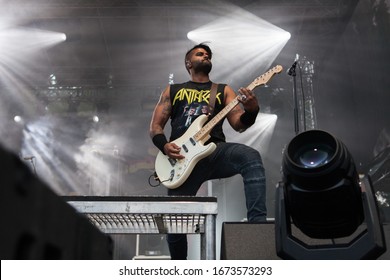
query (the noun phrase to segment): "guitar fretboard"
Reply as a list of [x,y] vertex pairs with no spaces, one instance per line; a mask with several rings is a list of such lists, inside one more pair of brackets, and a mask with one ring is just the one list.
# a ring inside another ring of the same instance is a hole
[[239,96],[236,96],[236,98],[226,106],[214,117],[197,132],[194,136],[195,141],[197,141],[201,140],[210,133],[214,126],[217,124],[240,102],[238,100]]

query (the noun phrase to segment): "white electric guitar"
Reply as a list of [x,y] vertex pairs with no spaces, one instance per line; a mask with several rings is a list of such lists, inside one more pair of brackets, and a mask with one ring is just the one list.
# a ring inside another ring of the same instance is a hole
[[[163,185],[170,189],[174,189],[177,188],[184,183],[191,173],[193,169],[198,162],[212,153],[217,148],[215,143],[204,144],[210,137],[210,133],[214,126],[220,121],[239,103],[240,95],[239,95],[226,106],[204,126],[208,119],[207,115],[198,116],[184,134],[172,142],[181,147],[180,153],[186,158],[178,160],[170,158],[160,151],[157,156],[155,163],[155,167],[158,178]],[[252,90],[258,86],[266,84],[271,79],[273,75],[279,73],[283,70],[282,66],[277,65],[262,75],[256,78],[247,88]]]

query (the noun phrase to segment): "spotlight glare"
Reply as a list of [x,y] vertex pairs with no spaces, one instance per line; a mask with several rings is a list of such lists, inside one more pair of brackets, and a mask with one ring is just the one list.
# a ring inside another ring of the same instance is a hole
[[53,86],[57,84],[57,80],[55,74],[50,74],[49,79],[50,86],[51,85]]
[[99,121],[99,117],[96,115],[94,116],[93,117],[93,121],[96,123],[100,122]]
[[[214,67],[214,79],[222,79],[227,80],[246,75],[242,74],[252,67],[257,69],[261,66],[267,69],[279,54],[291,36],[290,33],[238,7],[234,7],[228,16],[218,18],[215,20],[197,28],[187,33],[187,38],[196,43],[205,42],[210,42],[214,53],[219,56],[215,56],[215,61],[219,60],[223,60],[225,65],[229,65],[229,67],[222,68]],[[231,68],[238,69],[232,74]]]
[[187,33],[187,37],[189,40],[193,40],[194,38],[194,31],[191,31]]
[[262,153],[266,153],[269,147],[275,127],[277,120],[277,115],[271,114],[259,113],[254,124],[243,133],[238,133],[234,130],[225,122],[223,128],[225,132],[227,139],[234,139],[234,141],[254,147]]
[[18,115],[16,115],[15,117],[14,115],[14,120],[16,123],[20,123],[22,121],[22,117]]

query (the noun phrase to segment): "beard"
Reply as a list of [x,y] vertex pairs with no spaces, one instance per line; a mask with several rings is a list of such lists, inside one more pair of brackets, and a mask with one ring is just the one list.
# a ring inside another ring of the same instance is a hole
[[212,65],[211,61],[206,60],[208,61],[202,61],[198,63],[195,64],[193,68],[195,73],[203,73],[207,75],[211,72],[212,66]]

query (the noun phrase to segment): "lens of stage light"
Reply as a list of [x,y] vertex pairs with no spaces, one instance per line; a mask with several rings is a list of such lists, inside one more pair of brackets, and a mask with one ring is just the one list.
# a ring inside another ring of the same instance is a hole
[[282,166],[287,208],[295,225],[305,234],[313,238],[337,238],[351,235],[362,222],[364,218],[361,192],[358,175],[352,157],[343,143],[325,131],[311,130],[298,135],[289,143],[284,154]]
[[293,158],[294,162],[299,165],[305,168],[313,168],[318,167],[325,164],[329,162],[329,161],[334,155],[334,150],[330,146],[323,143],[310,143],[301,148],[301,150],[297,151]]

